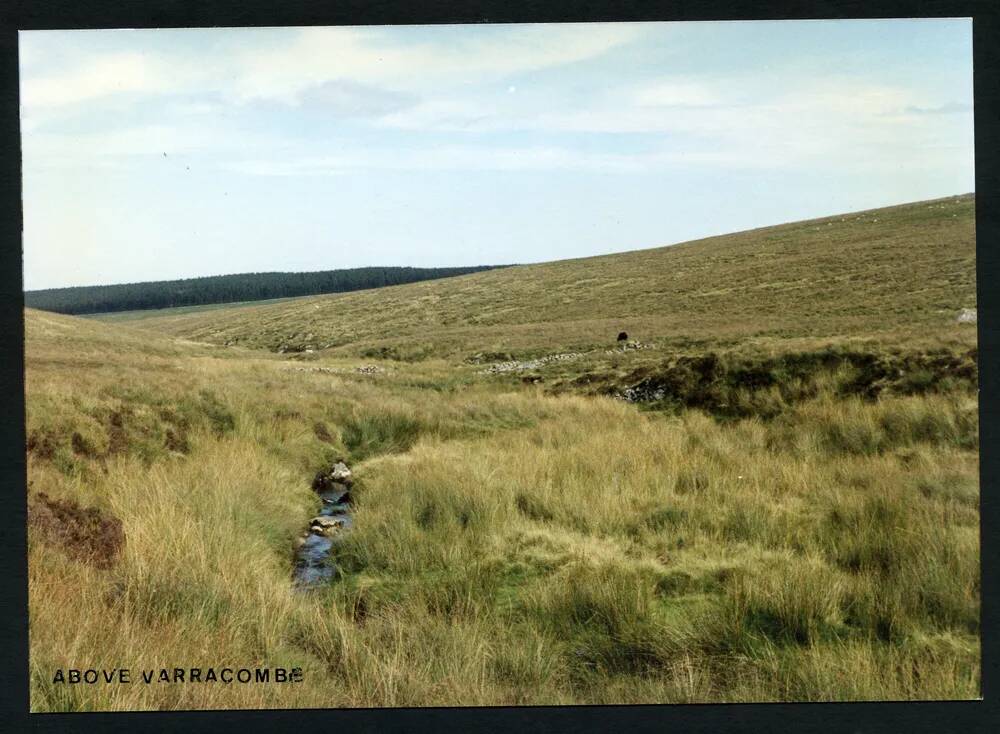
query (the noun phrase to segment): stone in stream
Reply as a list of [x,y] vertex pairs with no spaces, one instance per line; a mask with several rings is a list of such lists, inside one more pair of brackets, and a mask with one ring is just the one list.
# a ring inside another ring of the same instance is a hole
[[352,473],[345,463],[338,461],[332,469],[329,475],[331,481],[335,483],[350,484],[352,480]]
[[321,493],[327,492],[340,486],[348,489],[352,483],[352,473],[345,463],[338,461],[334,465],[329,471],[322,471],[318,472],[313,482],[313,488],[316,492]]
[[294,573],[295,586],[308,590],[339,576],[340,572],[330,558],[333,547],[338,543],[337,535],[351,528],[352,519],[349,513],[350,493],[352,482],[352,472],[341,459],[329,469],[318,472],[313,482],[313,489],[319,494],[322,504],[319,514],[311,519],[307,530],[294,541],[295,568]]
[[338,524],[337,520],[329,516],[321,516],[323,515],[312,518],[309,525],[322,528],[331,527]]
[[315,533],[326,536],[334,533],[347,525],[346,518],[342,516],[336,516],[320,515],[312,519],[310,523],[310,529]]

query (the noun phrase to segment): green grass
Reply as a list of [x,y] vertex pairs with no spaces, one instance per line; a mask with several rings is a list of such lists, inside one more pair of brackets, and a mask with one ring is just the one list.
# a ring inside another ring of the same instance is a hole
[[281,298],[207,304],[156,309],[148,309],[88,314],[81,315],[81,317],[101,321],[133,321],[166,316],[173,316],[186,314],[199,313],[221,309],[229,309],[253,306],[263,306],[290,301],[299,300],[295,297],[285,297]]
[[[80,561],[37,526],[29,529],[32,707],[33,711],[976,698],[980,695],[980,602],[977,359],[974,328],[953,323],[959,308],[974,305],[971,199],[960,198],[753,232],[672,248],[495,272],[399,288],[239,309],[110,323],[26,311],[28,488],[121,520],[126,543],[110,569]],[[354,529],[337,551],[340,578],[311,594],[291,587],[292,542],[319,506],[310,481],[336,457],[347,457],[355,473]],[[56,667],[301,666],[306,680],[297,686],[59,686],[50,681]],[[492,375],[465,358],[483,352],[536,356],[586,348],[581,357],[520,373]],[[279,355],[268,350],[310,335],[339,342],[330,350]],[[663,390],[662,398],[633,405],[612,396],[636,384]],[[619,326],[654,348],[608,353]],[[385,371],[363,375],[354,368],[375,362]]]

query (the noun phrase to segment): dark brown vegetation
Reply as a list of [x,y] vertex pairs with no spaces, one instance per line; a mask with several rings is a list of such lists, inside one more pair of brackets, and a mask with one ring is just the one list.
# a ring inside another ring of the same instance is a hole
[[47,544],[60,547],[67,555],[102,569],[113,567],[126,541],[121,521],[117,518],[109,516],[94,507],[84,508],[74,501],[53,499],[43,492],[38,492],[28,499],[28,523]]

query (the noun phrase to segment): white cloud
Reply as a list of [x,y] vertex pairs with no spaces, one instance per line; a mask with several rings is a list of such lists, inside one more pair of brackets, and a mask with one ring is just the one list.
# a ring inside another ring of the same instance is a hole
[[908,149],[915,158],[936,141],[971,147],[971,116],[963,119],[959,114],[925,114],[935,104],[909,88],[860,82],[853,78],[801,81],[772,88],[749,87],[740,78],[682,80],[672,77],[588,96],[583,103],[524,95],[456,94],[433,99],[381,119],[380,125],[404,129],[464,132],[518,132],[551,134],[641,134],[664,139],[667,152],[644,157],[649,168],[680,160],[767,168],[816,164],[861,166],[898,165],[891,156]]
[[680,79],[665,79],[658,82],[638,87],[633,92],[634,103],[641,107],[697,107],[722,104],[726,101],[719,94],[704,83]]
[[344,117],[360,116],[365,117],[378,117],[413,105],[419,99],[412,94],[384,89],[348,80],[333,81],[331,80],[303,90],[297,96],[294,101],[295,106],[313,106],[324,111]]
[[[318,137],[285,137],[277,133],[251,133],[232,126],[216,115],[86,134],[33,133],[24,137],[25,161],[46,166],[115,165],[115,160],[144,155],[207,155],[206,163],[253,175],[334,175],[357,170],[590,170],[610,173],[667,171],[684,166],[772,169],[807,166],[869,170],[947,162],[957,149],[972,149],[971,122],[955,114],[920,114],[910,110],[928,102],[899,88],[853,85],[835,80],[808,90],[787,90],[772,98],[753,103],[732,99],[725,85],[688,85],[680,95],[677,84],[626,88],[588,101],[583,108],[538,113],[561,104],[540,105],[528,95],[486,94],[426,102],[383,117],[383,125],[411,130],[494,132],[526,131],[529,136],[522,144],[502,144],[481,138],[444,146],[367,146],[335,147]],[[325,105],[342,116],[385,111],[404,104],[405,98],[372,96],[351,86],[329,85],[304,97],[311,104]],[[643,133],[653,136],[640,151],[620,152],[586,144],[531,144],[530,133],[550,134]],[[714,101],[707,105],[636,106],[620,100],[649,99],[650,88],[658,90],[656,99]]]
[[[172,152],[212,152],[243,172],[314,175],[359,168],[390,168],[657,170],[681,164],[767,168],[820,165],[897,166],[946,145],[971,150],[971,114],[959,89],[954,100],[930,98],[907,87],[859,81],[851,77],[818,79],[779,69],[769,81],[743,78],[738,71],[724,76],[674,74],[617,86],[576,87],[504,77],[594,58],[638,39],[644,31],[642,24],[579,24],[483,27],[462,32],[451,28],[420,29],[411,36],[401,36],[396,28],[306,28],[267,37],[267,42],[208,47],[196,55],[186,48],[84,56],[58,73],[26,73],[22,91],[25,161],[54,165],[86,165],[87,160],[108,166],[116,158]],[[324,150],[323,134],[310,133],[315,146],[289,139],[277,124],[269,133],[248,134],[259,111],[275,110],[275,102],[291,114],[300,109],[323,113],[331,126],[346,118],[368,118],[369,132],[476,133],[480,142],[421,150]],[[74,108],[111,110],[109,97],[122,93],[151,95],[151,101],[161,103],[162,121],[112,132],[71,134],[43,124]],[[642,154],[607,151],[600,145],[533,145],[532,135],[640,134],[654,138]],[[481,134],[528,134],[522,145],[487,143]],[[28,54],[37,60],[38,49],[27,44]]]
[[[183,50],[81,54],[76,65],[65,64],[58,72],[33,72],[40,48],[22,41],[21,105],[29,111],[75,105],[119,93],[162,94],[216,92],[237,103],[263,99],[297,105],[301,94],[330,83],[350,83],[363,90],[364,85],[384,85],[389,89],[433,89],[477,75],[498,77],[592,58],[638,37],[642,30],[637,24],[494,26],[472,36],[457,29],[438,29],[433,40],[399,44],[397,36],[377,28],[315,27],[299,29],[289,41],[264,47],[250,44],[205,52],[194,58]],[[371,89],[372,94],[392,93],[385,90]]]
[[212,165],[220,156],[231,155],[244,156],[263,149],[280,156],[284,143],[269,136],[229,130],[221,126],[195,125],[154,124],[131,127],[108,132],[93,132],[77,134],[39,133],[24,136],[22,143],[23,155],[27,165],[50,168],[77,168],[93,166],[108,168],[120,167],[126,160],[141,157],[148,159],[138,165],[149,165],[148,157],[165,158],[168,165],[175,162],[181,156],[208,156]]
[[234,161],[224,165],[231,170],[260,176],[285,176],[340,175],[359,170],[482,170],[505,171],[556,170],[588,170],[612,173],[640,170],[647,165],[643,158],[631,155],[589,152],[554,146],[526,146],[488,147],[476,145],[449,145],[407,150],[385,148],[360,150],[316,151],[299,151],[298,155],[287,155],[281,158],[254,158]]
[[350,79],[356,82],[386,84],[396,88],[415,89],[434,87],[475,76],[482,80],[489,77],[501,77],[592,58],[638,38],[642,31],[640,24],[561,24],[555,25],[505,26],[484,28],[477,34],[460,33],[458,29],[437,29],[435,40],[400,44],[396,38],[379,29],[367,28],[304,28],[292,43],[261,53],[247,52],[239,62],[241,72],[235,84],[235,92],[244,99],[263,98],[291,101],[303,89],[336,79]]
[[161,92],[179,88],[181,82],[175,69],[172,74],[162,61],[139,53],[121,53],[97,57],[62,73],[39,77],[29,77],[23,80],[21,90],[21,105],[27,108],[44,108],[76,104],[118,93]]

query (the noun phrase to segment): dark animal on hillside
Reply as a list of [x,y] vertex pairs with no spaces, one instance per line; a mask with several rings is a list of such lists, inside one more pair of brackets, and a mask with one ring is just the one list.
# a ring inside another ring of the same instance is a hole
[[623,331],[618,334],[617,340],[618,342],[627,341],[628,337],[627,333]]

